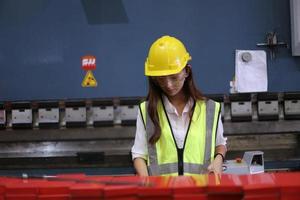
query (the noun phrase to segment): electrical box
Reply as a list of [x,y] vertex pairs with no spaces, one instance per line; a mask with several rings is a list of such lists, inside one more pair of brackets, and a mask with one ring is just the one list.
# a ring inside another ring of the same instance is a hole
[[278,95],[275,93],[259,93],[257,94],[258,108],[258,119],[261,120],[278,120],[279,118],[279,110]]
[[12,103],[12,127],[15,128],[32,128],[32,121],[33,123],[32,116],[32,110],[30,102],[16,102]]
[[112,126],[114,122],[114,112],[113,101],[111,100],[100,100],[98,101],[96,100],[92,102],[92,108],[91,106],[93,125],[96,126]]
[[284,93],[284,118],[287,119],[300,119],[300,93]]
[[224,172],[224,173],[231,174],[254,174],[263,173],[264,171],[264,161],[263,152],[261,151],[248,151],[244,153],[243,159],[229,160],[224,162],[223,166]]
[[59,126],[59,103],[57,102],[39,102],[38,105],[38,119],[37,117],[39,128],[43,128],[54,127],[58,128]]
[[139,107],[140,99],[125,99],[125,98],[120,100],[120,113],[121,125],[135,125],[136,123],[137,114],[139,110]]
[[87,120],[86,113],[86,109],[85,102],[83,101],[75,101],[73,102],[66,102],[65,115],[66,128],[67,127],[85,127],[86,125],[86,118]]
[[300,56],[300,1],[298,0],[290,0],[290,4],[291,26],[291,39],[292,55],[295,56]]
[[244,93],[240,94],[231,94],[229,97],[229,98],[231,102],[231,120],[234,121],[251,121],[252,119],[252,109],[251,94],[249,93]]

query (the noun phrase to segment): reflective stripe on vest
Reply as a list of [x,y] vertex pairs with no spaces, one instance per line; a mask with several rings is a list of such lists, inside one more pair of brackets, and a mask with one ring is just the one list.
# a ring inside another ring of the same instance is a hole
[[[184,174],[197,174],[206,173],[208,166],[213,159],[215,147],[216,129],[220,111],[220,104],[211,100],[205,101],[198,101],[195,103],[194,110],[188,131],[186,135],[183,151],[183,170]],[[172,128],[170,125],[169,120],[163,105],[160,100],[157,107],[162,134],[160,138],[155,145],[148,144],[148,170],[150,175],[178,175],[178,166],[179,162],[178,155],[178,149],[172,132]],[[154,126],[152,121],[146,111],[147,102],[140,103],[140,109],[145,127],[148,142],[154,131]],[[207,112],[200,112],[204,110]]]

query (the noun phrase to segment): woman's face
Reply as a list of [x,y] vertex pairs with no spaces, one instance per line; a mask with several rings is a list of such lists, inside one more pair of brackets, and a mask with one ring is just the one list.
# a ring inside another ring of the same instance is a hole
[[174,96],[180,92],[184,84],[185,80],[188,75],[187,71],[188,70],[184,69],[182,71],[177,74],[170,75],[166,76],[161,76],[153,77],[153,80],[157,83],[167,96]]

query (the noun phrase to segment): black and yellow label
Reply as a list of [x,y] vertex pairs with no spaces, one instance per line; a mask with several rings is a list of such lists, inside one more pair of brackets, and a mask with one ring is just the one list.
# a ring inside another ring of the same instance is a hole
[[84,78],[84,80],[83,80],[81,85],[83,86],[81,87],[97,87],[97,82],[91,70],[88,70]]

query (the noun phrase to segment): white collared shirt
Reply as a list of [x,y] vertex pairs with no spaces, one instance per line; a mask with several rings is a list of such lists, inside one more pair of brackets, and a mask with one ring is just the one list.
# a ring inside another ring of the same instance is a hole
[[[175,107],[171,103],[166,96],[163,95],[163,101],[173,132],[178,148],[183,148],[184,142],[189,124],[190,119],[189,112],[192,108],[194,103],[194,101],[191,97],[184,108],[181,117],[178,113]],[[131,150],[132,154],[132,159],[139,157],[146,159],[148,154],[148,150],[147,146],[148,144],[145,127],[144,126],[140,112],[138,112],[136,126],[136,134],[134,144]],[[217,129],[216,146],[221,145],[226,145],[227,138],[223,137],[223,126],[220,116]]]

